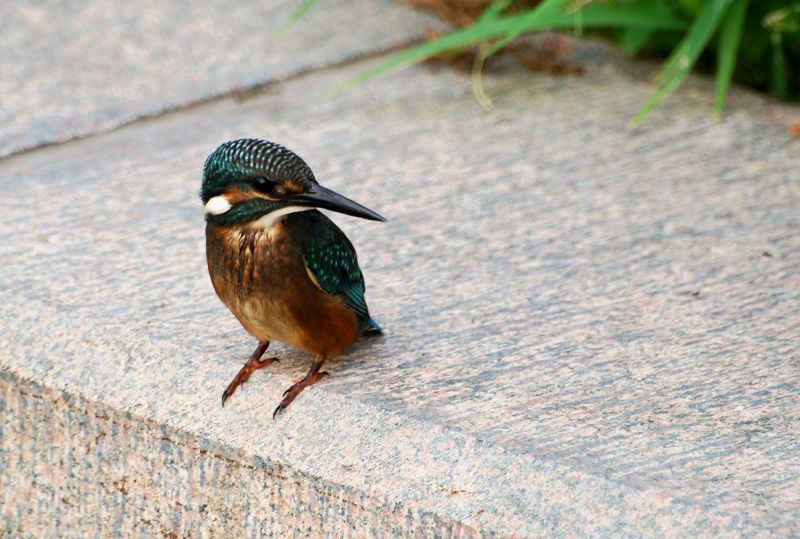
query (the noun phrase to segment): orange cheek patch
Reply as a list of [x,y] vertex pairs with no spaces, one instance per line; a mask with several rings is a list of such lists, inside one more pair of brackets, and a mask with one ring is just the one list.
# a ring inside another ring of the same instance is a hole
[[286,181],[283,185],[284,190],[289,193],[298,194],[303,192],[303,187],[291,181]]
[[238,189],[236,189],[225,192],[224,197],[232,206],[236,204],[253,198],[253,194],[249,192],[242,191]]

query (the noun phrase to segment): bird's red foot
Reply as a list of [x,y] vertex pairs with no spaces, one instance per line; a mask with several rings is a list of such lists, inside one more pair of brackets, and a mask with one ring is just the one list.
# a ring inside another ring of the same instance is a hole
[[235,377],[227,387],[223,393],[222,398],[222,403],[223,407],[228,398],[232,396],[238,387],[247,381],[252,373],[257,370],[279,361],[279,359],[274,357],[261,360],[261,355],[265,352],[269,343],[264,344],[262,343],[239,371]]
[[228,398],[232,396],[238,387],[246,382],[252,373],[257,370],[279,361],[280,360],[276,357],[265,359],[250,359],[240,370],[224,391],[222,397],[222,403],[223,407]]
[[328,375],[328,373],[323,371],[324,372],[310,373],[301,380],[296,382],[283,393],[283,399],[273,412],[273,419],[279,414],[283,412],[306,387],[314,384],[324,377]]

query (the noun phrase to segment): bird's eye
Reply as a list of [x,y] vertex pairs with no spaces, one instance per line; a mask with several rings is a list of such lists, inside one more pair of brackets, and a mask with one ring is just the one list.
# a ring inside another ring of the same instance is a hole
[[252,182],[254,189],[260,192],[265,194],[269,194],[273,192],[276,188],[277,184],[264,177],[257,177]]

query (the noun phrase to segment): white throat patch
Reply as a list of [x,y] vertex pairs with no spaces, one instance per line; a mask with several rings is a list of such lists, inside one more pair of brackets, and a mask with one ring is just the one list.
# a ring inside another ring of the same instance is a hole
[[285,216],[292,213],[313,210],[314,208],[310,207],[292,206],[289,206],[273,211],[252,222],[250,226],[259,227],[268,230]]
[[224,195],[220,195],[212,198],[205,204],[204,211],[205,215],[220,215],[228,211],[232,206],[228,200],[226,199]]

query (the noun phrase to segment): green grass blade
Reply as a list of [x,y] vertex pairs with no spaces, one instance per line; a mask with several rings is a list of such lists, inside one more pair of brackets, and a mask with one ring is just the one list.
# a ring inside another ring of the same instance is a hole
[[678,3],[686,10],[692,14],[696,14],[700,12],[703,7],[704,0],[678,0]]
[[725,105],[725,99],[732,80],[746,15],[747,8],[750,0],[736,0],[727,13],[721,24],[717,60],[715,111],[717,115],[722,115]]
[[485,9],[481,16],[477,22],[479,23],[483,21],[492,20],[496,20],[511,3],[511,0],[493,0]]
[[290,16],[286,23],[282,26],[288,27],[295,23],[301,18],[316,4],[317,0],[303,0],[300,4]]
[[630,27],[625,29],[620,42],[620,45],[624,51],[630,55],[634,55],[641,51],[647,43],[652,34],[652,30]]
[[[651,29],[632,26],[623,27],[623,32],[619,41],[619,45],[630,55],[634,55],[640,52],[649,42],[655,30]],[[670,10],[662,0],[642,0],[629,4],[628,9],[634,10],[638,13],[643,13],[652,18],[663,17],[671,17],[672,15]]]
[[718,27],[722,19],[733,0],[709,0],[694,20],[686,36],[682,41],[673,51],[659,77],[659,89],[633,118],[633,125],[638,125],[666,96],[677,88],[687,76]]
[[[685,30],[687,26],[686,22],[661,9],[648,9],[648,4],[625,4],[619,5],[597,4],[590,4],[581,10],[581,23],[584,28],[632,28],[637,28],[664,31],[680,31]],[[575,20],[575,13],[563,13],[552,17],[553,28],[572,28]],[[542,28],[531,28],[531,30],[537,30]]]
[[[513,28],[518,28],[520,21],[528,15],[524,13],[480,21],[469,27],[454,31],[396,54],[380,64],[335,87],[322,97],[333,95],[377,76],[421,62],[433,56],[449,51],[469,47],[487,40],[504,36]],[[583,9],[582,24],[584,28],[632,27],[656,30],[677,31],[685,29],[687,23],[671,15],[665,15],[663,11],[656,11],[625,9],[611,5],[598,5],[592,4]],[[530,31],[550,29],[568,29],[574,26],[574,14],[559,12],[528,20],[524,31]]]
[[490,47],[486,53],[485,57],[492,55],[528,29],[536,26],[538,22],[562,10],[569,0],[546,0],[533,9],[530,10],[521,17],[506,31],[504,36]]
[[771,92],[784,99],[788,97],[788,82],[786,61],[783,49],[783,43],[782,34],[778,32],[771,32],[772,58],[771,87]]
[[774,9],[765,15],[762,20],[762,25],[768,32],[771,51],[770,92],[784,99],[789,98],[789,76],[796,77],[796,70],[790,71],[785,51],[792,51],[795,56],[800,42],[800,2],[794,2],[793,4]]

